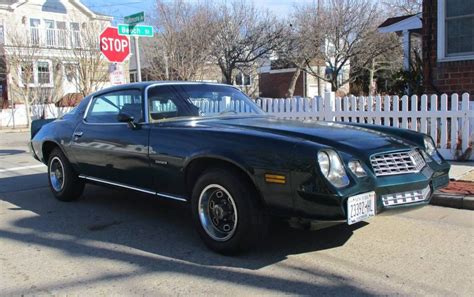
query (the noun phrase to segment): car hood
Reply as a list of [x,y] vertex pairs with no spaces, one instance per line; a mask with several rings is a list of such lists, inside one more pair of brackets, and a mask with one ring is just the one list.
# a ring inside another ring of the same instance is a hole
[[208,121],[206,125],[220,127],[224,126],[242,129],[247,129],[259,131],[263,133],[277,134],[314,142],[349,152],[354,152],[354,150],[375,153],[382,151],[408,149],[416,146],[416,145],[396,136],[357,126],[345,123],[335,122],[302,121],[278,119],[270,117],[250,117],[246,118],[233,118],[217,119]]

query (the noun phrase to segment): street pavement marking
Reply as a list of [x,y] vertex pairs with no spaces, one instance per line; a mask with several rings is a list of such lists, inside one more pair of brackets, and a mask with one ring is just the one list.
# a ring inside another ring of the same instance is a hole
[[43,164],[37,164],[39,165],[34,165],[19,167],[10,168],[4,169],[0,169],[0,173],[14,171],[30,169],[44,167],[46,166]]

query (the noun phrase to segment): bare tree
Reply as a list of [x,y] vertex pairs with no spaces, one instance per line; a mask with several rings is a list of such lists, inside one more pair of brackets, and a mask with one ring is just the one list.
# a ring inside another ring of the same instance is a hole
[[290,81],[288,90],[286,96],[291,97],[293,96],[296,83],[302,71],[306,71],[307,63],[317,68],[316,72],[320,73],[319,68],[321,63],[324,63],[321,49],[324,43],[324,34],[321,14],[319,13],[319,5],[304,5],[302,6],[296,6],[295,11],[290,18],[291,23],[282,47],[278,53],[278,58],[284,61],[295,70]]
[[84,27],[77,31],[70,32],[70,37],[72,50],[70,55],[62,59],[69,64],[65,68],[67,78],[75,84],[78,91],[84,97],[91,93],[103,88],[109,80],[109,63],[101,53],[99,45],[99,35],[105,27],[105,24],[97,22],[91,22],[89,23],[84,23]]
[[383,5],[386,7],[385,11],[389,13],[388,14],[392,16],[399,15],[409,15],[416,14],[422,11],[422,0],[385,0],[387,1],[382,1]]
[[[354,60],[361,56],[374,57],[380,55],[380,51],[368,44],[371,42],[379,42],[372,37],[376,28],[376,23],[377,5],[369,0],[329,0],[320,2],[318,10],[307,10],[307,13],[313,15],[308,17],[317,21],[318,26],[314,26],[318,31],[322,31],[323,37],[323,44],[321,54],[327,70],[323,73],[311,66],[313,60],[307,58],[305,62],[306,66],[305,71],[314,76],[331,84],[332,91],[337,91],[341,86],[353,81],[356,77],[357,73],[352,70],[351,75],[341,75],[351,64],[351,60]],[[313,32],[314,35],[320,36],[321,32]]]
[[204,64],[210,60],[210,48],[213,35],[213,27],[211,26],[212,16],[211,6],[200,3],[192,4],[181,0],[167,1],[157,0],[156,3],[155,27],[157,27],[157,37],[146,40],[143,44],[144,53],[145,60],[149,61],[147,69],[148,73],[152,78],[159,79],[165,79],[188,80],[193,79],[198,71]]
[[366,71],[368,74],[368,86],[369,94],[374,95],[377,91],[375,81],[376,74],[382,71],[395,73],[399,69],[402,62],[402,54],[400,40],[398,36],[394,33],[378,33],[376,26],[377,22],[375,22],[373,28],[371,28],[365,38],[365,51],[361,51],[358,55],[354,57],[351,63],[351,73],[352,79],[356,79]]
[[258,62],[263,58],[269,57],[271,53],[279,48],[285,35],[285,27],[267,12],[263,12],[257,9],[251,4],[242,0],[236,0],[229,3],[220,4],[215,6],[215,20],[213,26],[216,30],[215,36],[212,46],[211,53],[215,61],[221,70],[223,77],[223,83],[232,84],[234,71],[242,65],[249,66]]
[[[56,82],[61,81],[62,77],[58,74],[54,74],[54,69],[60,62],[56,59],[48,57],[49,62],[41,61],[47,57],[47,53],[40,47],[37,35],[29,34],[25,34],[18,29],[8,32],[6,42],[3,46],[2,64],[7,75],[9,83],[9,94],[13,105],[14,101],[23,103],[25,105],[27,121],[27,126],[31,125],[32,105],[44,105],[51,102],[55,102],[62,97],[62,90],[58,88]],[[44,114],[35,114],[40,117]],[[45,112],[43,107],[42,112]]]

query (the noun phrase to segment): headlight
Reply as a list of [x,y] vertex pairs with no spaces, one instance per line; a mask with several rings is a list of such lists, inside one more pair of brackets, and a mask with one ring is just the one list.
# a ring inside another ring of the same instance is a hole
[[434,142],[431,137],[426,135],[425,137],[424,135],[424,145],[426,153],[434,160],[438,163],[441,163],[442,161],[437,152]]
[[329,181],[335,186],[340,188],[349,185],[349,179],[344,168],[344,166],[339,156],[335,151],[331,150],[324,150],[319,152],[318,153],[318,162],[322,173],[326,178]]
[[436,149],[433,141],[431,137],[427,136],[424,136],[424,144],[426,152],[431,156],[432,155],[436,153]]
[[364,169],[359,161],[350,161],[348,164],[349,169],[358,177],[363,177],[367,175]]
[[318,161],[322,174],[326,177],[328,176],[330,168],[330,161],[329,156],[326,152],[322,151],[318,153]]

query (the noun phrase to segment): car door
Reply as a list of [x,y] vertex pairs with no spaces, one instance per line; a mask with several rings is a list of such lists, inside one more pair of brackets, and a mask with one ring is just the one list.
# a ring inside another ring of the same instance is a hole
[[[92,98],[83,120],[75,129],[71,145],[72,151],[82,174],[91,179],[111,183],[118,183],[124,186],[137,187],[141,189],[153,189],[153,179],[150,173],[148,152],[149,136],[149,125],[144,122],[143,100],[142,91],[138,89],[125,89],[96,95]],[[133,124],[118,121],[118,115],[124,113],[134,117]]]
[[183,186],[183,168],[186,157],[190,155],[193,148],[192,140],[189,136],[189,129],[184,129],[169,120],[178,117],[198,116],[198,108],[186,101],[173,86],[162,85],[149,88],[147,92],[148,108],[150,127],[150,165],[153,171],[156,191],[161,194],[170,195],[174,195],[180,197],[186,195],[186,190]]

